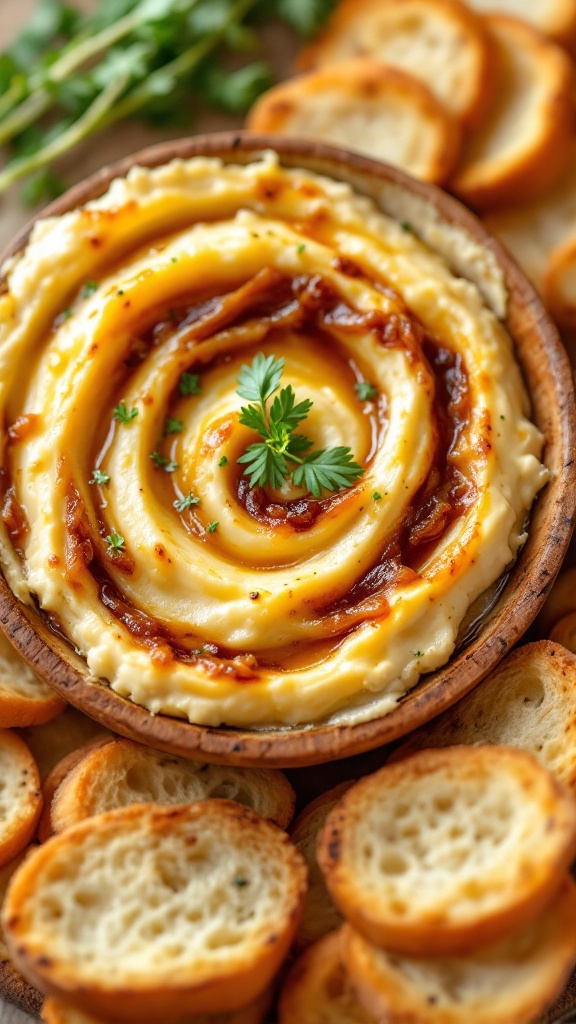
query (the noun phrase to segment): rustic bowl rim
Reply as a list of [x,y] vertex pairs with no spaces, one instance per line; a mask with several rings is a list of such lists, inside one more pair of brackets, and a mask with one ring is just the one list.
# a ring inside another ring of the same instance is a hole
[[[540,423],[549,423],[546,457],[556,473],[535,503],[528,540],[511,572],[496,609],[472,643],[406,695],[395,710],[383,717],[352,725],[314,725],[288,730],[248,730],[191,725],[187,720],[152,714],[83,672],[71,648],[50,631],[37,613],[17,601],[0,572],[0,624],[29,665],[70,703],[117,733],[182,756],[227,764],[296,767],[336,760],[379,747],[408,733],[462,698],[492,670],[532,623],[562,563],[574,526],[574,496],[576,492],[576,434],[572,370],[557,333],[538,295],[505,249],[462,204],[436,187],[415,180],[395,168],[344,149],[307,140],[229,131],[164,142],[140,151],[103,168],[66,192],[26,226],[0,256],[0,264],[23,249],[36,219],[62,214],[104,193],[112,179],[123,176],[134,166],[156,167],[178,157],[217,156],[228,162],[245,161],[267,150],[276,150],[283,164],[318,171],[338,180],[371,183],[390,182],[431,203],[444,221],[462,228],[497,258],[509,292],[509,314],[506,321],[516,342],[518,361],[534,385],[528,389]],[[543,360],[536,375],[533,364]]]

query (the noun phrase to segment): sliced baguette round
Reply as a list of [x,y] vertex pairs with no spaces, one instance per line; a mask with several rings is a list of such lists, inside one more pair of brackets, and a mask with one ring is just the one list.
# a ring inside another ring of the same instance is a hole
[[161,1024],[187,1015],[235,1011],[256,999],[271,982],[290,945],[299,920],[306,886],[306,866],[285,832],[232,801],[212,800],[182,807],[130,806],[87,820],[40,846],[13,876],[4,906],[2,922],[13,960],[32,984],[90,1014],[136,1024]]
[[80,748],[73,750],[60,760],[52,769],[42,784],[43,808],[37,830],[37,838],[40,843],[45,842],[53,833],[51,817],[52,802],[59,787],[69,773],[93,748],[108,742],[110,737],[106,734],[94,739]]
[[63,711],[66,705],[49,686],[39,679],[16,651],[0,628],[0,729],[41,724],[50,720]]
[[71,706],[67,706],[64,712],[56,718],[45,724],[22,729],[19,733],[30,749],[38,766],[41,779],[44,782],[56,764],[72,751],[84,746],[95,739],[113,738],[114,734]]
[[357,58],[370,59],[404,71],[421,81],[453,116],[468,127],[479,122],[488,110],[498,86],[498,69],[497,52],[482,19],[457,0],[364,0],[343,0],[321,34],[301,52],[299,68],[304,71]]
[[479,209],[484,209],[531,200],[543,194],[561,175],[567,163],[569,153],[567,143],[573,132],[574,110],[574,69],[567,54],[520,20],[493,15],[486,18],[500,53],[501,77],[497,99],[487,116],[467,144],[461,164],[451,182],[451,188],[466,202]]
[[538,641],[519,648],[506,658],[476,689],[457,704],[429,723],[408,736],[388,761],[392,763],[423,749],[480,743],[518,747],[532,753],[545,768],[552,772],[576,794],[576,658],[557,643]]
[[278,1024],[377,1024],[375,1017],[362,1007],[356,997],[341,958],[341,931],[337,930],[327,935],[314,944],[298,959],[289,972],[280,995],[278,1007]]
[[288,780],[281,772],[270,769],[237,768],[191,761],[123,739],[116,739],[88,751],[62,780],[55,793],[51,809],[52,832],[58,833],[88,818],[116,808],[143,803],[170,805],[186,804],[214,798],[233,800],[251,808],[262,817],[273,821],[285,830],[294,815],[295,794]]
[[526,752],[503,747],[481,746],[425,750],[383,768],[351,787],[328,817],[320,840],[318,857],[330,894],[345,918],[370,941],[396,951],[417,955],[443,954],[473,950],[525,925],[553,899],[576,852],[576,805],[567,789]]
[[526,1024],[537,1019],[562,991],[576,960],[576,886],[570,878],[566,878],[553,904],[524,929],[475,953],[448,957],[407,957],[375,947],[347,925],[343,930],[343,956],[358,998],[376,1020],[406,1022],[413,1024]]
[[42,797],[38,770],[33,757],[25,743],[13,731],[3,730],[0,733],[0,867],[6,864],[23,850],[33,837],[42,809]]
[[556,624],[551,631],[550,636],[551,640],[561,645],[569,651],[576,655],[576,610],[561,618]]
[[544,34],[560,44],[573,48],[576,42],[576,0],[467,0],[470,6],[479,12],[484,13],[498,12],[523,19]]
[[[0,929],[0,991],[4,997],[14,1003],[26,1012],[37,1016],[42,999],[41,994],[27,982],[12,964],[1,926]],[[0,869],[0,909],[3,903],[9,883],[13,875],[26,856],[29,849],[26,849]]]
[[[195,1015],[184,1019],[180,1018],[174,1024],[262,1024],[272,1001],[273,989],[269,988],[247,1007],[230,1013],[206,1014]],[[104,1019],[78,1009],[60,1000],[49,997],[43,1003],[40,1016],[44,1024],[118,1024],[117,1020]],[[168,1020],[162,1024],[171,1024]]]
[[460,150],[460,131],[457,123],[422,83],[401,71],[367,60],[355,60],[304,74],[275,86],[258,100],[249,115],[247,125],[250,130],[308,137],[338,144],[392,164],[421,179],[436,183],[444,182],[454,169]]
[[295,940],[296,950],[303,950],[322,937],[338,928],[342,922],[342,918],[329,895],[317,859],[318,838],[329,814],[353,783],[350,781],[339,784],[318,797],[301,812],[290,830],[291,839],[304,858],[308,869],[309,884],[302,915]]

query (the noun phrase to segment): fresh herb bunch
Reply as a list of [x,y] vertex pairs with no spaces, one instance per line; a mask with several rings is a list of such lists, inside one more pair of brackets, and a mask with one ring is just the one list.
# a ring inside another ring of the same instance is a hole
[[188,128],[200,102],[238,114],[244,113],[271,82],[270,69],[259,59],[230,72],[225,65],[231,54],[245,54],[258,48],[257,28],[263,18],[280,17],[305,36],[313,33],[332,10],[335,0],[100,0],[92,14],[85,14],[61,0],[39,0],[37,11],[15,41],[0,57],[0,144],[9,144],[11,159],[0,173],[0,194],[14,182],[35,173],[26,184],[24,199],[34,204],[52,198],[65,187],[51,167],[52,162],[91,135],[124,118],[138,116],[159,127]]
[[304,486],[318,499],[324,490],[332,491],[348,487],[364,473],[363,468],[354,461],[350,448],[342,446],[310,452],[314,442],[305,436],[295,432],[300,423],[306,418],[313,404],[308,398],[296,404],[296,397],[291,385],[281,388],[268,409],[267,402],[279,389],[285,360],[258,353],[250,366],[243,365],[239,376],[237,394],[255,404],[241,407],[240,422],[257,432],[264,440],[250,445],[237,462],[247,466],[244,472],[249,478],[251,487],[268,485],[279,489],[290,477],[295,486]]

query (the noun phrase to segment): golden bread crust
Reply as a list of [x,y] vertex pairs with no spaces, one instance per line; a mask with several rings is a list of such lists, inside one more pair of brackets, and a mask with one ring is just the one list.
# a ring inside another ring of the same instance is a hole
[[576,852],[576,806],[567,789],[526,752],[504,747],[480,746],[425,750],[381,769],[350,788],[328,818],[320,840],[318,857],[331,897],[348,921],[371,942],[414,956],[472,951],[527,923],[552,901]]
[[[308,136],[343,145],[375,158],[387,161],[424,180],[439,184],[446,181],[456,165],[460,153],[461,139],[459,125],[424,85],[402,71],[368,60],[357,59],[300,75],[276,86],[259,99],[248,116],[247,127],[253,131]],[[394,129],[401,119],[404,130],[401,134]]]
[[[136,1024],[161,1024],[171,1017],[236,1010],[254,1000],[267,988],[289,949],[301,911],[306,885],[306,865],[286,834],[248,809],[229,801],[212,800],[182,807],[132,806],[89,819],[40,846],[13,876],[4,907],[2,920],[12,957],[31,983],[87,1012]],[[99,941],[92,926],[97,917]]]

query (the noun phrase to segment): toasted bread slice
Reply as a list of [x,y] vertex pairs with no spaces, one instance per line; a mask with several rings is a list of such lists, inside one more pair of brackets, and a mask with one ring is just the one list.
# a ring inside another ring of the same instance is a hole
[[481,13],[490,13],[497,12],[520,18],[531,24],[535,28],[555,41],[572,49],[576,42],[576,0],[509,0],[467,0],[470,6]]
[[552,629],[550,635],[551,640],[561,645],[569,651],[576,655],[576,610],[565,616],[556,623]]
[[40,843],[45,842],[53,833],[51,814],[52,803],[57,790],[71,770],[94,748],[109,742],[109,736],[105,734],[105,736],[97,737],[90,742],[79,748],[70,752],[55,765],[43,783],[42,787],[43,801],[43,810],[37,827],[37,838]]
[[[42,999],[41,994],[27,982],[12,964],[2,930],[0,926],[0,991],[4,997],[15,1003],[26,1012],[37,1015]],[[0,868],[0,907],[2,906],[10,880],[17,869],[23,861],[28,851],[24,850],[15,858]]]
[[339,784],[319,796],[302,811],[294,823],[290,831],[291,839],[305,859],[308,870],[308,888],[302,916],[295,940],[295,946],[298,951],[303,950],[322,937],[338,928],[342,922],[342,918],[329,896],[317,859],[317,851],[318,837],[323,829],[327,816],[354,782],[348,781]]
[[267,988],[290,946],[301,912],[306,884],[306,866],[285,832],[232,801],[212,800],[182,807],[132,806],[91,818],[40,846],[13,876],[5,902],[2,921],[11,955],[30,983],[94,1015],[137,1024],[160,1024],[189,1015],[232,1011],[251,1003]]
[[0,729],[40,724],[48,721],[63,711],[66,705],[53,690],[38,678],[12,646],[5,634],[0,629]]
[[[23,850],[17,856],[0,868],[0,908],[3,904],[9,883],[13,875],[25,858],[28,850]],[[0,962],[5,962],[10,960],[10,955],[5,941],[4,934],[0,925]]]
[[536,621],[540,634],[547,635],[556,622],[572,611],[576,611],[576,567],[572,567],[565,570],[556,578]]
[[344,796],[328,818],[320,840],[318,858],[332,898],[345,917],[370,941],[393,950],[418,955],[441,954],[474,950],[526,924],[552,900],[576,851],[576,805],[568,791],[528,753],[504,747],[482,746],[426,750],[389,765],[357,783]]
[[390,758],[391,763],[422,749],[479,743],[514,746],[529,751],[576,794],[576,659],[557,643],[539,641],[519,648],[506,658],[476,689],[457,704],[429,723],[412,733]]
[[501,79],[497,99],[488,115],[467,144],[462,162],[452,180],[451,187],[464,200],[479,210],[531,200],[543,194],[561,175],[568,161],[567,139],[572,136],[574,115],[574,70],[568,55],[520,20],[492,15],[486,19],[499,49],[501,64]]
[[482,19],[457,0],[368,0],[343,0],[321,34],[301,52],[298,69],[305,71],[358,58],[374,60],[391,67],[396,67],[421,81],[453,116],[468,127],[479,122],[487,111],[495,94],[498,82],[497,52]]
[[[272,1002],[273,989],[269,988],[247,1007],[230,1013],[194,1015],[183,1020],[179,1017],[176,1024],[261,1024]],[[41,1018],[44,1024],[118,1024],[108,1018],[104,1020],[75,1008],[71,1005],[56,999],[49,997],[42,1003]],[[171,1024],[168,1020],[163,1024]]]
[[44,782],[56,764],[72,751],[84,746],[96,738],[113,738],[114,734],[71,706],[67,706],[63,714],[43,725],[22,729],[20,734],[32,752],[39,769],[41,780]]
[[355,995],[341,959],[341,931],[334,931],[315,943],[296,961],[287,977],[280,996],[278,1007],[278,1024],[376,1024],[376,1019],[360,1005]]
[[343,957],[360,1001],[378,1020],[415,1022],[422,1024],[525,1024],[536,1019],[560,993],[569,976],[576,959],[576,886],[570,878],[566,878],[553,904],[524,929],[476,953],[446,957],[407,957],[391,953],[373,946],[347,925],[343,930]]
[[440,183],[446,180],[455,166],[460,150],[460,133],[457,123],[423,84],[405,73],[368,60],[355,60],[302,75],[275,86],[259,99],[249,115],[247,125],[251,130],[308,137],[338,144],[392,164],[423,180]]
[[20,853],[33,837],[42,808],[42,798],[39,775],[35,761],[25,743],[13,731],[3,730],[0,733],[0,867],[7,863]]
[[273,821],[285,830],[292,818],[295,804],[295,794],[289,782],[281,772],[269,769],[236,768],[191,761],[123,739],[117,739],[92,749],[68,772],[55,793],[51,811],[52,830],[57,833],[85,819],[119,807],[142,803],[169,805],[192,803],[213,798],[229,799],[250,807],[262,817]]

